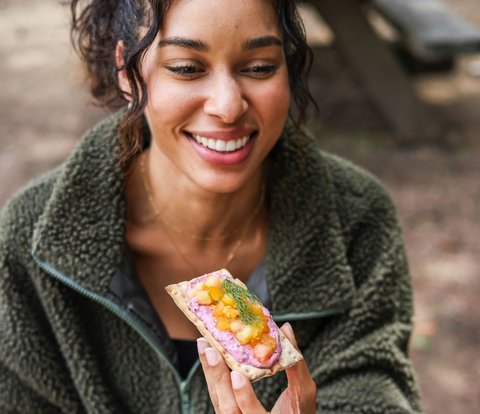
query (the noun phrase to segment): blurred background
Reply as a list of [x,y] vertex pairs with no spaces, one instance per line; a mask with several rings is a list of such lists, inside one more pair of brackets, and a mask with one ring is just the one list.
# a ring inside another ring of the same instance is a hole
[[[397,205],[404,232],[415,292],[415,329],[411,344],[411,354],[419,379],[426,413],[480,413],[480,77],[480,0],[318,0],[316,5],[302,3],[302,14],[315,55],[310,85],[320,109],[309,123],[323,148],[345,156],[378,176],[390,191]],[[107,113],[91,104],[77,59],[70,46],[68,30],[68,8],[56,0],[0,0],[0,206],[29,180],[62,162],[85,131]],[[446,13],[456,17],[452,22]]]

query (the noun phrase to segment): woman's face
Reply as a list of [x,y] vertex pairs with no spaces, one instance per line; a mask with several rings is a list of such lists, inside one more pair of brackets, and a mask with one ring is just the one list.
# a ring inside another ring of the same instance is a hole
[[288,76],[281,36],[274,9],[268,0],[175,0],[166,15],[160,33],[146,54],[142,69],[149,96],[145,114],[152,133],[152,153],[155,173],[165,173],[165,179],[185,179],[204,190],[216,192],[230,192],[240,188],[261,171],[263,161],[280,136],[287,117],[290,101]]

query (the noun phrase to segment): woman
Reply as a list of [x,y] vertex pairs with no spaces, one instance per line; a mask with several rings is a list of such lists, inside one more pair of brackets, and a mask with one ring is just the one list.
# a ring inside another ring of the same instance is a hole
[[[190,1],[92,0],[79,12],[79,1],[72,1],[74,35],[89,72],[94,96],[109,107],[128,105],[88,133],[67,161],[20,193],[2,210],[0,243],[1,283],[0,412],[51,413],[190,413],[314,413],[408,413],[420,410],[415,381],[406,351],[411,325],[411,290],[395,212],[383,188],[366,173],[333,156],[319,152],[301,127],[308,99],[305,80],[310,55],[294,5],[290,1],[238,0],[200,0]],[[291,322],[282,328],[303,353],[305,362],[251,385],[242,375],[228,370],[220,356],[199,335],[166,294],[163,287],[226,266],[268,304],[277,322]]]

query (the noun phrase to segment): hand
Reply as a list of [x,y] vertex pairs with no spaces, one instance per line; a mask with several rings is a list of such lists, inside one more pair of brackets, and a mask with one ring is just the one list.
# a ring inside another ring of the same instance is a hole
[[[206,379],[211,400],[217,414],[258,414],[267,413],[257,397],[249,380],[236,370],[231,372],[219,354],[214,348],[210,348],[208,342],[203,338],[198,338],[198,344],[199,356]],[[276,402],[270,414],[314,414],[316,410],[316,385],[311,376],[306,364],[304,359],[286,370],[288,385]],[[281,329],[282,331],[297,349],[299,349],[290,324],[286,323]]]

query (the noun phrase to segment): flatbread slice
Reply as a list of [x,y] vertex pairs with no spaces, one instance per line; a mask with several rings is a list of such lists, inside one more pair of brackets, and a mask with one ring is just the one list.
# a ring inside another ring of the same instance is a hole
[[223,269],[191,280],[169,285],[165,288],[177,305],[192,323],[194,323],[201,334],[205,337],[212,347],[216,349],[223,357],[227,365],[233,370],[240,372],[247,377],[252,382],[264,377],[273,375],[278,372],[299,362],[303,357],[279,329],[281,349],[281,353],[278,361],[268,368],[260,368],[247,364],[238,362],[220,342],[216,340],[200,318],[189,308],[188,303],[190,299],[187,296],[188,287],[197,279],[204,278],[209,275],[221,273],[242,287],[247,288],[240,280],[234,279],[226,269]]

